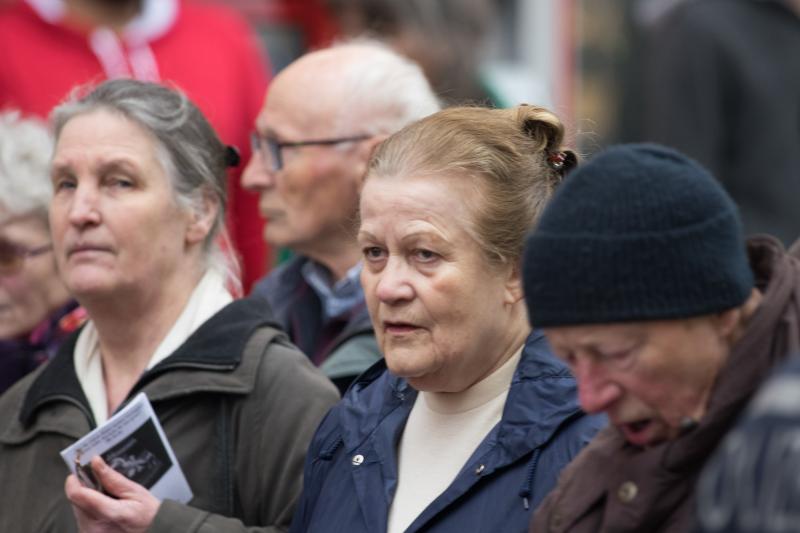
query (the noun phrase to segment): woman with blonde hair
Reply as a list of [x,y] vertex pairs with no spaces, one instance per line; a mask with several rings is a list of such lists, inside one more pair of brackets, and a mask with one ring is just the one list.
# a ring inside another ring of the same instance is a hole
[[526,531],[531,512],[554,485],[560,470],[589,440],[605,419],[585,416],[578,406],[575,383],[566,366],[555,358],[541,332],[530,329],[522,295],[519,263],[525,237],[563,176],[576,162],[575,154],[563,148],[564,127],[552,113],[536,106],[522,106],[512,109],[450,108],[410,125],[386,140],[373,156],[361,197],[359,241],[363,250],[362,282],[376,336],[385,358],[361,376],[319,427],[307,457],[303,495],[293,523],[293,532]]

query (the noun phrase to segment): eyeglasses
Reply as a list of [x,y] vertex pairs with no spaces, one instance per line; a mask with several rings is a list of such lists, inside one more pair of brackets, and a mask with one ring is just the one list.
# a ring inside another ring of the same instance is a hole
[[52,250],[52,244],[48,244],[33,248],[28,248],[0,238],[0,275],[12,275],[18,273],[22,268],[26,259],[43,254]]
[[288,148],[318,145],[328,146],[365,140],[372,136],[364,134],[355,136],[290,142],[280,142],[270,137],[261,136],[258,132],[252,132],[250,139],[253,153],[258,152],[269,167],[273,172],[277,172],[283,168],[282,149]]

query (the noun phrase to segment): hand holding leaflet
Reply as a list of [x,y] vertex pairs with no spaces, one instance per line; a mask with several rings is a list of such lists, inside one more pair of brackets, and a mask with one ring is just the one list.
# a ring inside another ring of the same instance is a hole
[[145,394],[141,392],[127,405],[103,424],[61,452],[62,458],[84,486],[103,491],[103,487],[92,469],[91,459],[98,455],[112,469],[149,490],[152,495],[159,500],[167,498],[186,504],[192,497],[192,492],[159,422]]

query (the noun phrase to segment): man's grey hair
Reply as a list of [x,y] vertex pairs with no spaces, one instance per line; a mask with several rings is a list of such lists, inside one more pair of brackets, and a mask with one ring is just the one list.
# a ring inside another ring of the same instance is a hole
[[53,147],[53,139],[45,124],[37,119],[23,118],[15,111],[0,112],[0,205],[7,215],[16,216],[30,213],[40,215],[46,222],[49,203],[52,196],[52,187],[49,175],[49,162]]
[[[374,40],[363,38],[337,43],[327,50],[333,53],[344,52],[353,54],[353,59],[342,63],[336,74],[342,85],[343,100],[336,127],[341,134],[363,133],[368,134],[392,134],[410,123],[436,112],[440,109],[440,103],[419,65],[392,50],[389,46]],[[351,131],[355,122],[359,126],[358,132]]]
[[64,127],[72,118],[95,111],[104,110],[121,115],[139,125],[155,139],[156,155],[170,180],[175,201],[179,206],[202,214],[208,194],[219,204],[217,214],[204,244],[208,266],[221,272],[230,281],[238,285],[239,277],[236,262],[224,254],[218,235],[227,247],[230,243],[224,224],[227,195],[227,154],[225,145],[221,142],[213,128],[197,107],[181,91],[168,88],[158,84],[129,79],[117,79],[104,82],[82,97],[75,94],[71,100],[58,106],[52,113],[56,143]]

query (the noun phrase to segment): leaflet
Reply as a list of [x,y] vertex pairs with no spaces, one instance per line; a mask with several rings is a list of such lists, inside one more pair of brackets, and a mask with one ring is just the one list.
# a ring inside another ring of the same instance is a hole
[[100,455],[108,465],[128,478],[146,487],[158,500],[169,499],[186,504],[193,496],[191,489],[146,395],[140,392],[131,402],[100,426],[60,452],[62,457],[70,469],[85,485],[103,491],[89,464],[93,457]]

